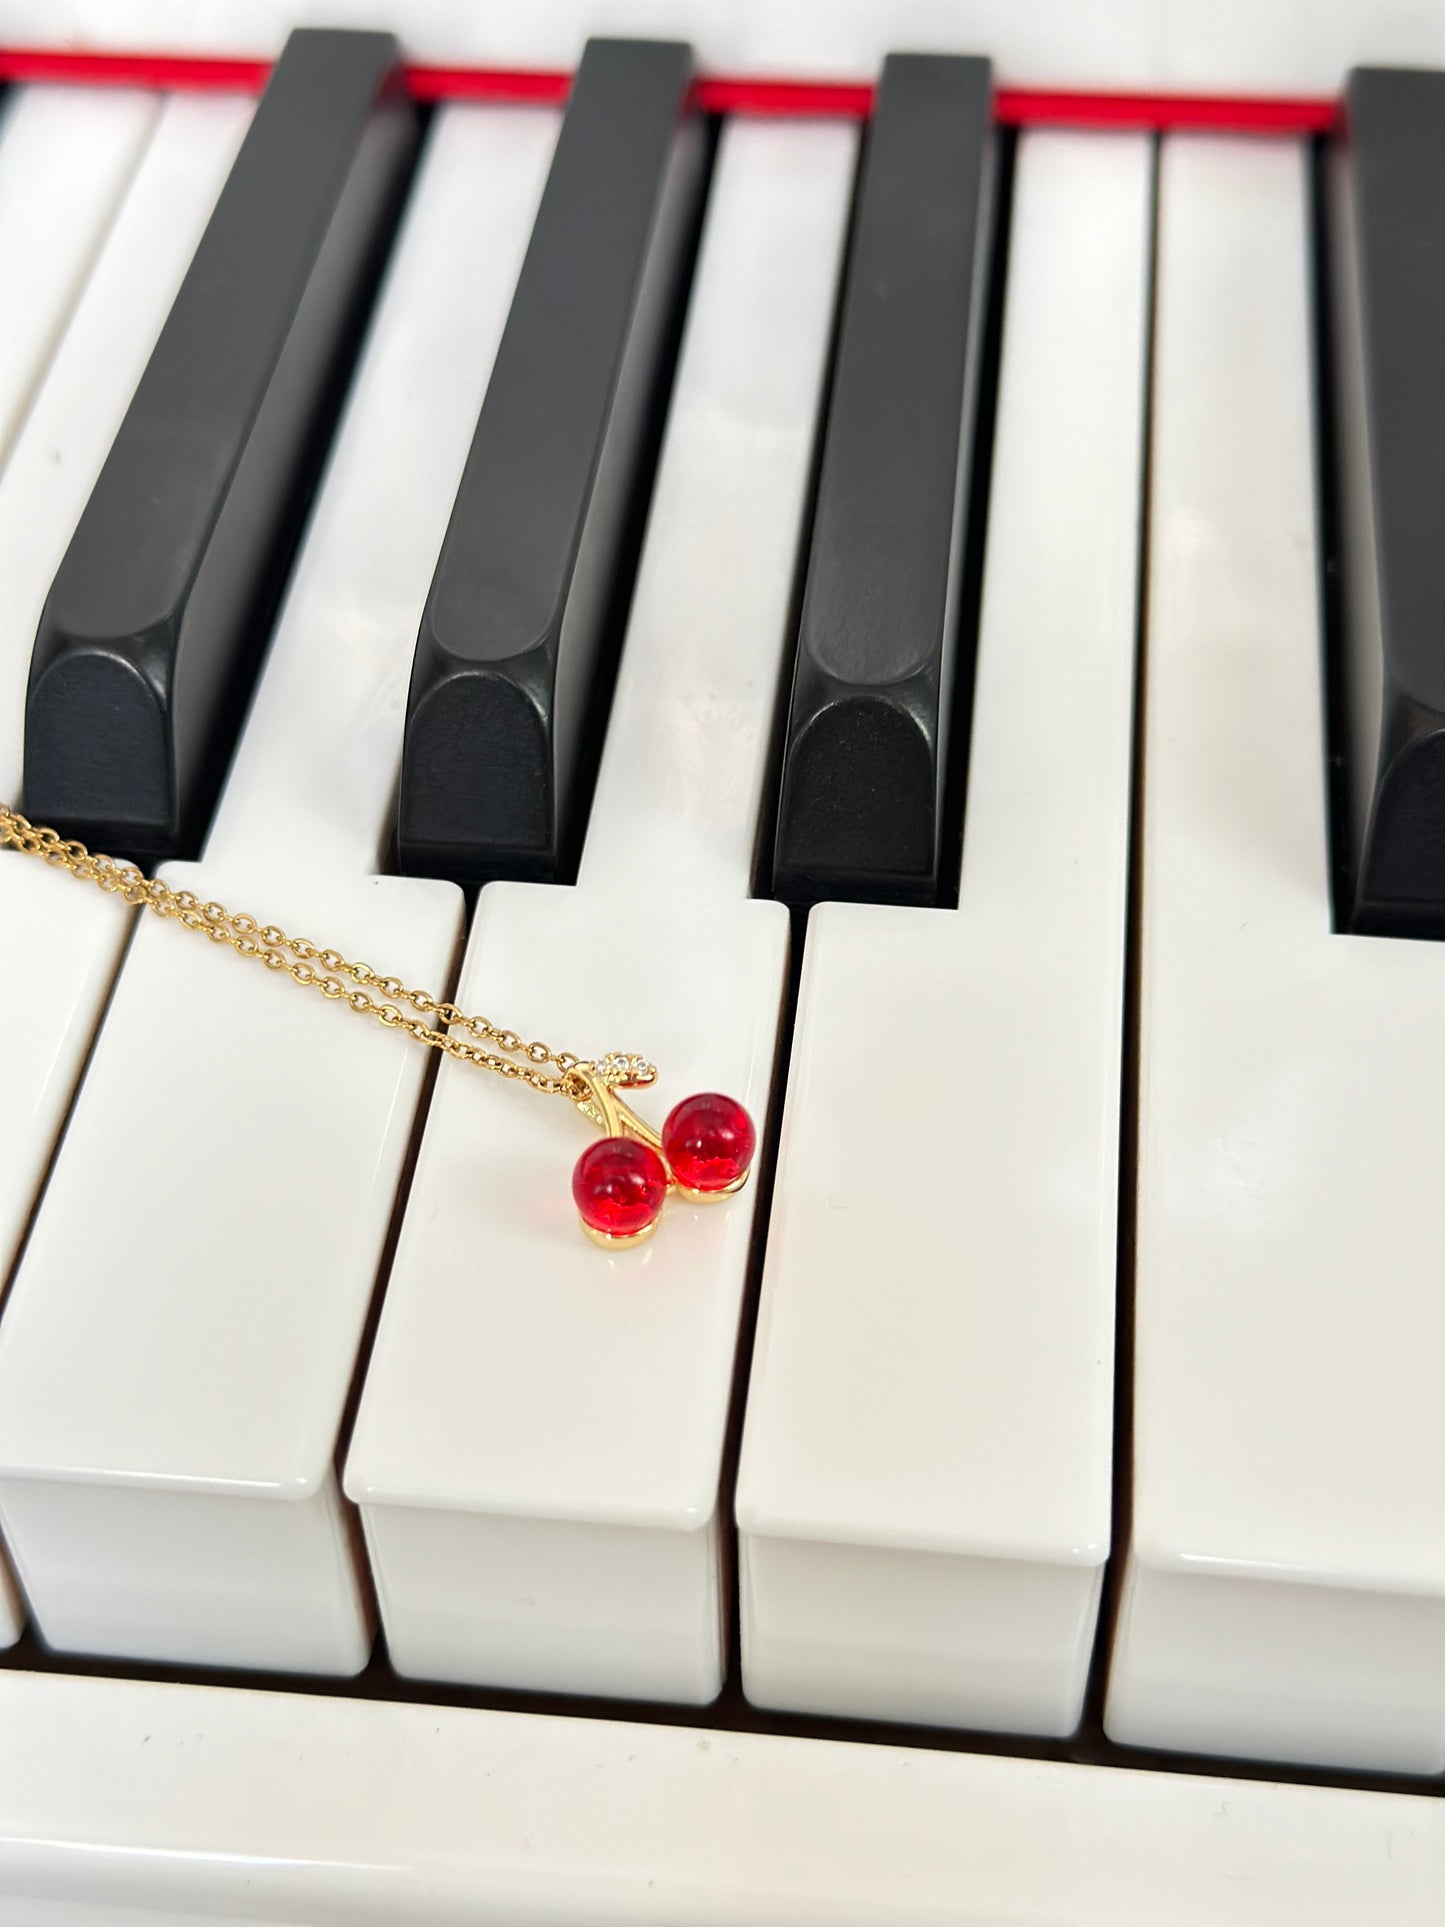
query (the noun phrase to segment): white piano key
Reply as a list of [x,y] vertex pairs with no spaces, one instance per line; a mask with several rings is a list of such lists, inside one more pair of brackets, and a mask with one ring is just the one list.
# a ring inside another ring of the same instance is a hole
[[[21,782],[24,702],[32,643],[49,586],[250,120],[250,103],[210,99],[175,101],[165,108],[0,476],[0,798],[18,802]],[[129,919],[114,899],[83,891],[11,852],[0,852],[0,982],[12,1007],[29,1015],[0,1029],[0,1277],[11,1270],[125,940]],[[16,343],[0,336],[0,386],[18,410],[39,369],[19,380],[9,357]],[[74,257],[74,266],[51,277],[54,299],[90,244],[55,234],[49,245]],[[59,114],[45,130],[85,145],[68,114]],[[127,128],[124,114],[108,123],[114,143]],[[45,334],[31,338],[32,358],[44,356]]]
[[[648,1245],[605,1255],[581,1236],[570,1194],[570,1167],[593,1133],[571,1110],[447,1062],[441,1067],[348,1460],[345,1489],[361,1506],[392,1663],[407,1675],[706,1702],[723,1676],[719,1475],[756,1190],[702,1209],[673,1201]],[[689,1090],[730,1090],[761,1120],[767,1110],[787,952],[787,913],[747,893],[856,149],[851,128],[737,125],[724,131],[630,626],[579,882],[567,889],[497,884],[484,891],[459,993],[461,1003],[581,1050],[642,1048],[661,1065],[661,1080],[636,1102],[656,1123]]]
[[1078,1724],[1109,1541],[1117,1150],[1131,765],[1131,721],[1151,210],[1151,151],[1144,140],[1029,134],[1018,153],[960,899],[957,912],[824,904],[811,915],[737,1490],[744,1691],[760,1705],[1061,1735]]
[[[17,91],[0,120],[0,339],[0,473],[154,126],[158,103],[147,94],[38,87]],[[67,904],[28,965],[15,955],[15,942],[36,933],[30,886],[10,862],[0,876],[0,983],[26,1007],[37,1001],[48,1011],[46,1023],[11,1027],[24,1033],[0,1042],[0,1085],[7,1091],[6,1126],[0,1143],[0,1290],[7,1275],[101,1000],[114,971],[122,929],[87,905]],[[0,1647],[14,1642],[25,1624],[20,1597],[0,1556]],[[1,750],[5,768],[0,797],[15,800],[19,772]],[[32,629],[13,633],[17,645],[28,647]]]
[[155,125],[159,103],[154,94],[39,86],[18,90],[0,122],[0,259],[6,266],[0,282],[0,466],[8,452]]
[[1437,1927],[1445,1881],[1445,1802],[1431,1795],[1294,1785],[755,1733],[129,1681],[0,1673],[0,1922],[6,1927],[162,1927],[178,1922],[405,1922],[420,1927],[677,1927],[940,1927],[1165,1927]]
[[[338,1435],[429,1062],[425,1051],[149,917],[136,933],[0,1327],[0,1512],[40,1630],[62,1649],[338,1673],[365,1663],[372,1620],[333,1466]],[[444,992],[460,942],[462,897],[448,884],[376,875],[396,778],[404,701],[416,627],[557,134],[556,114],[456,107],[439,116],[285,607],[203,862],[167,868],[168,881],[310,935],[416,984]]]
[[1332,935],[1326,826],[1310,378],[1307,155],[1298,147],[1174,140],[1162,158],[1147,681],[1133,1520],[1106,1710],[1107,1731],[1122,1742],[1347,1766],[1437,1773],[1445,1763],[1445,1297],[1440,1288],[1439,1146],[1445,1142],[1445,954],[1438,945]]

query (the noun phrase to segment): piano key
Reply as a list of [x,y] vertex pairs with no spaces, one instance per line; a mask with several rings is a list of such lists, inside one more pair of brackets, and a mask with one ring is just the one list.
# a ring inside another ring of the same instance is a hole
[[[129,92],[104,94],[60,88],[26,88],[10,97],[0,124],[0,257],[8,266],[0,287],[0,473],[155,122],[157,105],[151,96]],[[47,1078],[44,1066],[18,1060],[41,1036],[37,1027],[16,1025],[24,1040],[0,1042],[0,1083],[7,1092],[0,1179],[0,1287],[7,1275],[77,1067],[72,1060],[58,1078]],[[34,937],[33,919],[26,914],[30,888],[9,863],[0,879],[0,982],[26,991],[33,979],[13,953],[14,936]],[[80,921],[99,934],[99,943],[87,946],[84,934],[66,956],[80,962],[83,981],[96,999],[115,970],[114,921],[91,917]],[[0,1553],[0,1648],[13,1643],[23,1629],[25,1611]],[[63,1010],[68,986],[66,965],[41,955],[45,995]],[[1,796],[18,794],[18,762],[7,770]],[[11,747],[0,739],[0,766],[10,761]],[[90,999],[83,1031],[87,1036],[95,1018]]]
[[972,677],[972,637],[959,638],[961,544],[968,504],[978,366],[990,248],[994,169],[989,66],[985,60],[892,54],[884,65],[863,166],[818,488],[781,777],[773,888],[790,902],[832,897],[932,903],[940,890],[943,797],[954,679]]
[[704,121],[689,105],[691,55],[681,44],[592,41],[583,52],[547,190],[423,616],[409,696],[399,809],[399,852],[403,870],[476,881],[501,875],[553,880],[575,863],[625,593],[628,589],[704,187],[707,154]]
[[1109,1542],[1118,1134],[1136,602],[1152,193],[1149,143],[1037,132],[1019,141],[961,890],[956,913],[872,905],[819,905],[810,920],[737,1488],[744,1691],[754,1704],[825,1713],[1065,1735],[1078,1723]]
[[16,1898],[5,1927],[60,1920],[372,1920],[577,1927],[613,1922],[852,1927],[883,1921],[1004,1922],[1021,1927],[1219,1927],[1437,1927],[1445,1869],[1445,1806],[1435,1790],[1387,1791],[1273,1783],[764,1732],[447,1706],[15,1672],[0,1674],[0,1875]]
[[327,437],[415,147],[417,115],[396,84],[396,42],[382,34],[298,32],[289,39],[55,578],[37,634],[26,711],[26,812],[119,855],[192,854],[220,777]]
[[[337,1438],[429,1066],[426,1051],[148,917],[136,932],[0,1325],[0,1512],[37,1624],[52,1647],[140,1658],[344,1674],[363,1664],[371,1642],[370,1607],[334,1471]],[[558,121],[552,112],[457,108],[439,115],[271,651],[202,862],[165,870],[171,885],[255,911],[444,994],[461,937],[461,897],[454,885],[375,875],[389,832],[412,640],[551,157]],[[40,872],[61,896],[75,886]]]
[[1445,956],[1433,945],[1332,934],[1325,807],[1308,308],[1309,167],[1298,145],[1166,140],[1162,164],[1151,510],[1139,1061],[1139,1145],[1132,1521],[1104,1720],[1110,1736],[1130,1744],[1357,1768],[1438,1773],[1445,1764],[1445,1413],[1445,1302],[1439,1288],[1438,1146],[1445,1141]]
[[1445,445],[1445,388],[1439,380],[1439,342],[1445,326],[1445,73],[1364,68],[1351,75],[1346,100],[1346,135],[1329,160],[1340,495],[1345,541],[1340,563],[1350,880],[1343,909],[1346,927],[1379,933],[1445,936],[1445,546],[1440,539],[1438,504],[1441,452]]
[[148,93],[41,86],[15,91],[0,122],[0,257],[7,265],[0,287],[0,466],[5,460],[155,124],[159,103]]
[[[567,1177],[590,1132],[565,1104],[482,1082],[474,1070],[446,1061],[439,1073],[346,1467],[345,1490],[361,1507],[392,1665],[408,1676],[707,1702],[722,1682],[725,1550],[717,1490],[758,1186],[713,1209],[673,1201],[646,1247],[604,1254],[581,1236]],[[577,885],[496,884],[482,892],[458,999],[580,1049],[646,1048],[662,1074],[635,1102],[656,1123],[690,1090],[724,1089],[766,1119],[787,961],[788,914],[748,892],[857,146],[852,128],[734,123],[724,131],[609,732]]]
[[[0,798],[16,799],[20,788],[24,694],[30,649],[46,593],[252,116],[249,102],[176,99],[164,108],[0,478]],[[9,1274],[128,933],[128,920],[115,901],[69,886],[34,863],[0,851],[0,982],[29,1021],[0,1026],[0,1276]],[[56,229],[54,246],[70,246]]]

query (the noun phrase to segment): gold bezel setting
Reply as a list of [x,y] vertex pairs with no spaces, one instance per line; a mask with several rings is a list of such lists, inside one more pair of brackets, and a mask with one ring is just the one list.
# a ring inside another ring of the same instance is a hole
[[651,1238],[655,1232],[659,1219],[655,1218],[635,1233],[627,1234],[609,1233],[588,1224],[579,1214],[579,1222],[586,1237],[599,1247],[608,1250],[621,1250],[635,1247]]

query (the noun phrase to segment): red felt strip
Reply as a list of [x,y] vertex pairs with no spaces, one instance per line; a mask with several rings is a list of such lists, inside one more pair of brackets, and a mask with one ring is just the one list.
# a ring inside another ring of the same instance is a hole
[[817,117],[864,119],[871,113],[875,89],[872,84],[834,81],[802,81],[760,78],[731,78],[719,76],[699,78],[695,91],[698,103],[705,112],[762,116]]
[[[1065,126],[1162,131],[1205,131],[1298,136],[1329,131],[1338,123],[1339,103],[1329,99],[1074,91],[1006,88],[995,94],[995,110],[1001,123],[1012,126]],[[171,91],[261,91],[269,74],[271,63],[255,59],[55,49],[0,48],[0,81],[139,86]],[[875,91],[869,83],[705,76],[697,83],[696,98],[704,111],[755,116],[867,118]],[[421,102],[456,100],[558,104],[566,100],[572,82],[569,73],[455,66],[411,66],[405,71],[409,90]]]
[[0,81],[46,82],[147,87],[178,91],[234,91],[259,94],[267,81],[272,63],[264,60],[161,55],[149,53],[83,52],[67,49],[0,48]]
[[995,113],[1002,124],[1017,126],[1046,125],[1145,130],[1164,132],[1197,130],[1280,135],[1303,135],[1331,131],[1339,119],[1339,104],[1331,99],[1072,92],[1052,90],[1002,89],[995,94]]
[[570,92],[572,76],[566,72],[418,66],[406,68],[407,89],[415,99],[425,102],[460,101],[549,104],[564,104]]

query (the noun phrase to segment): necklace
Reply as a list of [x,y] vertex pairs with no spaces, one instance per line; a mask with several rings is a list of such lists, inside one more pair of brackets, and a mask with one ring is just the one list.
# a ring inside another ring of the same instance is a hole
[[591,1060],[530,1040],[372,969],[259,920],[146,877],[135,864],[92,852],[0,803],[0,844],[41,860],[182,928],[198,933],[389,1029],[400,1030],[418,1043],[568,1102],[605,1135],[584,1150],[573,1169],[572,1190],[582,1228],[595,1242],[612,1249],[638,1244],[654,1230],[670,1190],[691,1203],[711,1203],[738,1192],[746,1182],[755,1146],[755,1127],[741,1103],[715,1092],[681,1099],[657,1132],[618,1093],[652,1085],[657,1068],[636,1053],[610,1052]]

